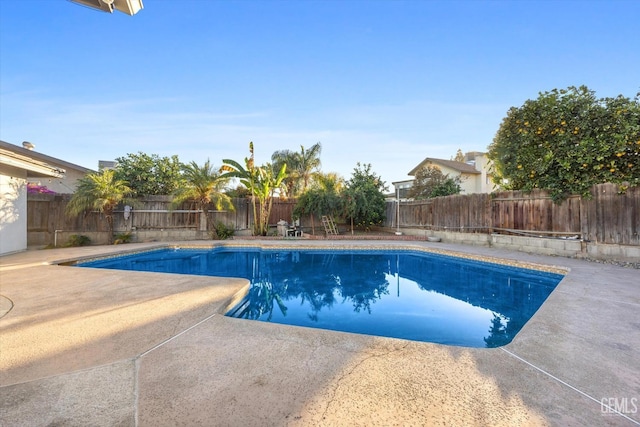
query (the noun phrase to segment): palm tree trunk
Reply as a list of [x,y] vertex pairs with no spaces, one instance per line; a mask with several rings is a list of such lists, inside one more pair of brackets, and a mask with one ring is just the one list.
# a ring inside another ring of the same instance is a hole
[[208,223],[207,225],[208,220],[207,216],[207,212],[206,208],[201,208],[199,216],[200,216],[199,227],[198,226],[199,231],[206,231]]

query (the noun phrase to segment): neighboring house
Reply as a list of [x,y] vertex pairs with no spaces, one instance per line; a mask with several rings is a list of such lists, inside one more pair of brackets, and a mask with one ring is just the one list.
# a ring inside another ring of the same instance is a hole
[[33,144],[24,142],[22,147],[2,141],[0,141],[0,154],[3,156],[12,156],[25,157],[57,168],[66,172],[60,177],[44,176],[27,176],[27,182],[45,187],[52,192],[64,194],[70,194],[74,193],[77,185],[77,181],[88,173],[94,172],[93,170],[53,157],[35,151]]
[[386,196],[387,200],[395,199],[406,200],[408,192],[412,188],[414,180],[406,180],[400,181],[392,182],[395,192],[394,194],[389,194]]
[[[443,174],[453,178],[460,178],[461,194],[488,193],[493,191],[497,188],[493,182],[490,172],[490,162],[485,153],[479,152],[470,152],[465,154],[465,161],[463,162],[433,158],[426,158],[415,167],[407,174],[414,177],[419,169],[426,166],[433,166],[439,168]],[[402,199],[412,185],[413,180],[393,182],[396,192]]]
[[45,186],[50,190],[61,193],[73,193],[78,179],[91,170],[33,151],[33,144],[23,143],[23,148],[0,140],[0,255],[27,250],[27,184],[33,182]]

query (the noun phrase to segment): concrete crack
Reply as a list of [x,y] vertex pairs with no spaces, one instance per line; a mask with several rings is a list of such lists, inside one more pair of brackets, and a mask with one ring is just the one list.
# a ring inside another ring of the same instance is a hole
[[342,382],[362,366],[366,362],[372,359],[377,358],[385,357],[395,353],[399,353],[404,351],[409,344],[405,342],[405,344],[398,348],[381,353],[371,354],[368,356],[363,358],[353,366],[348,370],[350,371],[344,373],[335,381],[335,385],[330,393],[330,396],[326,404],[321,416],[321,420],[324,420],[329,409],[332,405],[334,403],[337,392]]

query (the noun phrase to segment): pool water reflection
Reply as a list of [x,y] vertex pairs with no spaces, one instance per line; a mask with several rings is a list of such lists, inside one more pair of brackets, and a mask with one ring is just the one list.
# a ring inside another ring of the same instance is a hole
[[469,347],[497,347],[509,343],[548,297],[563,276],[556,274],[414,251],[292,250],[218,248],[214,249],[169,249],[84,263],[80,266],[246,278],[252,282],[247,296],[226,315],[247,319]]

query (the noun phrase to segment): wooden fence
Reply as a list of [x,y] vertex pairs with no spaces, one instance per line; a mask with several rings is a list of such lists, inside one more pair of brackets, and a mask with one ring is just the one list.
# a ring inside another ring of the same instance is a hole
[[[475,194],[466,196],[462,195],[435,198],[426,200],[401,202],[399,208],[400,227],[414,227],[435,230],[442,230],[485,233],[490,227],[490,194]],[[398,206],[396,202],[388,202],[386,209],[386,219],[385,226],[394,227],[398,226],[397,213]]]
[[[201,211],[197,210],[194,203],[185,203],[177,207],[171,207],[171,196],[146,196],[125,216],[124,208],[117,209],[114,213],[114,233],[122,233],[134,230],[212,230],[215,223],[220,222],[236,230],[252,229],[253,225],[253,208],[249,199],[240,198],[232,200],[235,210],[209,211],[205,228],[202,223]],[[27,204],[27,223],[28,241],[30,245],[43,245],[54,243],[57,230],[61,232],[79,234],[95,232],[107,232],[108,228],[104,216],[95,211],[76,217],[65,216],[65,208],[71,197],[69,194],[29,194]],[[269,223],[275,227],[280,218],[291,223],[295,201],[274,200]]]
[[618,186],[611,184],[601,184],[593,187],[591,191],[592,199],[584,200],[581,207],[581,220],[582,232],[586,239],[596,242],[607,243],[613,243],[625,245],[640,245],[640,187],[635,187],[627,190],[625,194],[619,194]]
[[[65,209],[71,195],[29,194],[27,206],[27,227],[29,232],[47,232],[55,230],[95,231],[100,232],[108,231],[103,216],[95,212],[90,213],[76,217],[65,216]],[[178,228],[197,228],[199,219],[197,212],[187,204],[174,209],[169,209],[170,198],[161,196],[150,196],[141,200],[135,210],[129,214],[129,218],[125,220],[123,209],[117,210],[114,216],[114,230],[124,230],[131,226],[141,229]]]
[[[554,203],[545,191],[538,190],[528,194],[512,191],[487,194],[458,195],[419,201],[400,202],[399,208],[396,201],[387,202],[385,226],[391,228],[402,227],[421,228],[438,231],[453,231],[469,233],[506,233],[526,235],[559,236],[576,236],[593,242],[640,246],[640,187],[631,188],[624,194],[619,194],[619,186],[612,184],[602,184],[593,187],[591,199],[572,196],[560,204]],[[78,232],[107,232],[106,222],[98,212],[70,219],[64,215],[64,209],[71,195],[29,194],[27,208],[28,237],[30,242],[53,242],[55,230]],[[186,203],[175,209],[170,208],[171,198],[164,196],[148,196],[126,218],[122,209],[116,212],[114,226],[115,232],[124,232],[133,229],[142,230],[201,229],[201,216],[193,204]],[[252,229],[253,223],[252,206],[249,199],[233,199],[235,210],[209,212],[208,230],[212,230],[212,224],[219,221],[236,230]],[[291,222],[295,200],[274,200],[269,222],[273,227],[280,220]],[[314,223],[317,233],[323,234],[322,226],[318,218],[303,217],[300,221],[307,231]]]
[[577,236],[586,240],[595,242],[628,245],[640,245],[640,187],[630,188],[623,194],[619,194],[619,187],[614,184],[599,184],[591,189],[592,198],[572,196],[559,204],[554,203],[546,191],[536,190],[530,193],[515,191],[441,197],[419,201],[401,202],[399,207],[396,201],[387,202],[385,227],[414,227],[440,231],[445,230],[472,233],[490,233],[494,232],[527,235],[558,236]]

